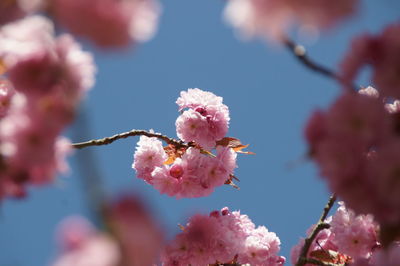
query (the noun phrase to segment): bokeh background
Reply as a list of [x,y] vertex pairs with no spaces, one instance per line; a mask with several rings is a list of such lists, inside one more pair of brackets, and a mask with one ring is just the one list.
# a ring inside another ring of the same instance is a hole
[[[228,186],[219,187],[210,197],[178,200],[163,195],[136,177],[131,167],[137,137],[118,141],[111,145],[99,147],[91,147],[89,151],[78,150],[69,160],[71,170],[69,175],[58,177],[53,185],[31,189],[27,198],[19,201],[7,200],[0,204],[0,266],[38,266],[49,265],[58,252],[55,230],[60,221],[73,214],[93,217],[86,200],[87,189],[82,186],[82,166],[89,167],[87,157],[91,155],[110,197],[123,193],[139,195],[145,200],[154,217],[163,227],[168,238],[179,232],[178,224],[185,224],[188,217],[197,212],[206,213],[227,206],[232,210],[239,210],[250,217],[256,225],[265,225],[269,230],[277,233],[281,240],[281,252],[290,262],[290,250],[305,233],[306,229],[317,220],[329,196],[326,186],[319,178],[315,165],[306,159],[307,146],[303,137],[304,124],[312,111],[317,108],[325,108],[340,92],[340,87],[334,82],[310,71],[298,63],[295,58],[282,47],[258,40],[243,42],[236,37],[232,29],[223,22],[222,13],[226,1],[204,0],[176,0],[163,2],[163,11],[157,35],[150,42],[121,51],[103,51],[83,41],[85,49],[93,52],[98,68],[97,82],[84,103],[76,123],[65,134],[75,142],[108,136],[133,129],[151,129],[176,138],[175,121],[178,115],[176,100],[182,90],[195,87],[210,91],[224,98],[224,103],[230,107],[231,122],[228,135],[241,139],[257,155],[239,155],[236,175],[240,180],[240,191]],[[370,1],[364,0],[357,16],[317,38],[304,38],[293,31],[292,38],[305,44],[311,57],[317,61],[336,69],[353,36],[367,31],[378,32],[385,25],[399,19],[400,4],[395,0]],[[368,82],[361,77],[358,84],[366,86]]]

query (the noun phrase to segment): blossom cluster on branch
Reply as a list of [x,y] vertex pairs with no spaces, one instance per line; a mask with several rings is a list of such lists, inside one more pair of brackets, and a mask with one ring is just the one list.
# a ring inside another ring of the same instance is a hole
[[[183,91],[177,101],[180,111],[187,108],[176,120],[177,135],[184,141],[188,142],[188,145],[178,147],[171,144],[165,147],[162,146],[162,142],[155,138],[141,137],[134,155],[134,162],[132,166],[137,171],[137,177],[143,179],[148,183],[152,185],[162,193],[179,198],[188,197],[199,197],[206,196],[213,192],[215,187],[232,183],[233,171],[236,167],[236,152],[245,147],[239,143],[232,145],[232,140],[239,142],[233,138],[224,138],[228,130],[229,114],[228,107],[222,103],[222,98],[212,93],[198,89],[190,89],[187,91]],[[210,152],[216,150],[216,155]]]

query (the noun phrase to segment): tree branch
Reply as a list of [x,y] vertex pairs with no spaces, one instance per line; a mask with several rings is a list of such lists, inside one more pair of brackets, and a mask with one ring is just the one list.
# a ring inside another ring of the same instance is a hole
[[[304,240],[304,245],[302,249],[298,260],[296,264],[296,266],[302,266],[309,262],[309,260],[307,257],[308,252],[311,245],[318,234],[318,233],[324,229],[326,229],[330,228],[330,225],[324,222],[330,210],[333,206],[336,200],[336,196],[334,193],[329,199],[329,200],[325,207],[321,216],[316,225],[309,236]],[[327,265],[325,264],[315,264],[318,265]]]
[[283,39],[283,43],[294,56],[304,65],[311,70],[319,73],[333,79],[340,81],[342,79],[332,70],[328,69],[328,68],[317,63],[310,59],[307,54],[306,49],[301,45],[297,44],[293,41],[286,37],[286,38]]
[[324,262],[311,258],[304,258],[304,263],[307,264],[311,264],[321,266],[338,266],[338,264]]
[[72,146],[73,147],[77,149],[80,149],[91,146],[98,146],[110,144],[115,141],[117,140],[126,138],[134,136],[141,136],[154,137],[164,141],[169,144],[171,144],[179,148],[180,147],[189,147],[193,146],[190,143],[186,144],[186,143],[180,140],[173,139],[159,133],[150,132],[143,130],[131,130],[131,131],[118,134],[114,135],[110,137],[106,137],[101,139],[95,139],[83,142],[77,143],[73,143]]

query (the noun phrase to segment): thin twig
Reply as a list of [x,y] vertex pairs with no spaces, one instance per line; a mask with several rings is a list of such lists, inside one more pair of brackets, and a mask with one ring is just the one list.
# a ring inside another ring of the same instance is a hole
[[325,207],[321,216],[316,225],[309,236],[304,240],[304,246],[303,246],[298,260],[296,264],[296,266],[302,266],[306,264],[309,259],[307,257],[308,252],[311,245],[318,234],[318,233],[324,229],[326,229],[330,228],[330,224],[324,222],[330,210],[333,206],[336,200],[336,196],[334,193],[329,199],[329,200]]
[[[82,188],[89,212],[93,222],[100,228],[105,229],[106,227],[106,218],[104,215],[104,203],[106,196],[106,191],[104,185],[104,178],[96,154],[91,150],[85,150],[78,153],[75,158],[78,167],[78,171],[81,176]],[[91,135],[91,129],[90,120],[86,109],[83,107],[74,125],[73,130],[74,136],[79,138],[86,137]]]
[[345,80],[338,74],[334,71],[312,60],[308,55],[305,47],[301,45],[296,43],[292,40],[287,37],[282,38],[283,43],[294,56],[305,66],[311,70],[327,77],[333,79],[343,85],[347,88],[351,89],[356,92],[360,86],[356,86],[356,85],[350,82]]
[[97,146],[106,145],[111,143],[117,140],[126,138],[134,136],[141,136],[154,137],[162,140],[169,144],[171,144],[179,148],[180,147],[191,147],[190,143],[188,144],[185,143],[179,140],[173,139],[159,133],[150,132],[143,130],[131,130],[131,131],[118,134],[114,135],[110,137],[106,137],[101,139],[95,139],[83,142],[77,143],[73,143],[72,146],[73,147],[77,149],[80,149],[91,146]]
[[302,45],[297,44],[292,40],[288,38],[284,38],[283,41],[284,44],[295,57],[308,68],[323,75],[327,76],[330,78],[337,80],[341,80],[337,74],[333,71],[328,68],[317,63],[308,57],[306,50]]
[[321,266],[338,266],[338,264],[323,262],[316,259],[310,258],[305,258],[304,260],[305,264],[311,264]]

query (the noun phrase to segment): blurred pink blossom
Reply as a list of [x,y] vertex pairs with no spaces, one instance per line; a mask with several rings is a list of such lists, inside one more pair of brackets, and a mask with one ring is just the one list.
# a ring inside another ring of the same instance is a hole
[[358,0],[341,0],[337,1],[321,0],[308,0],[304,1],[290,0],[229,0],[225,9],[224,14],[226,21],[239,31],[245,38],[257,36],[275,40],[281,40],[292,24],[296,23],[302,26],[310,27],[316,29],[326,29],[332,27],[342,20],[355,13],[358,5]]
[[98,45],[105,47],[122,47],[126,46],[131,42],[145,41],[151,38],[156,30],[161,8],[157,0],[123,0],[119,1],[111,0],[88,0],[84,1],[78,0],[52,0],[52,8],[55,18],[72,33],[89,39]]
[[44,6],[44,0],[4,0],[0,2],[0,26],[13,21],[21,18],[27,15],[37,11]]
[[205,265],[219,263],[226,263],[237,262],[241,264],[251,263],[251,265],[260,266],[272,266],[283,265],[285,258],[278,256],[280,241],[276,234],[268,231],[265,227],[256,227],[246,215],[242,215],[238,212],[230,212],[226,207],[219,212],[215,211],[208,216],[198,214],[191,217],[181,233],[177,235],[175,239],[166,246],[161,256],[161,260],[165,266],[189,265]]
[[379,91],[382,96],[388,97],[400,98],[400,77],[399,73],[400,69],[400,24],[393,24],[386,27],[381,34],[377,35],[364,34],[355,38],[354,39],[349,50],[340,64],[343,79],[345,84],[351,84],[356,77],[361,68],[367,65],[372,66],[372,75],[371,80]]

